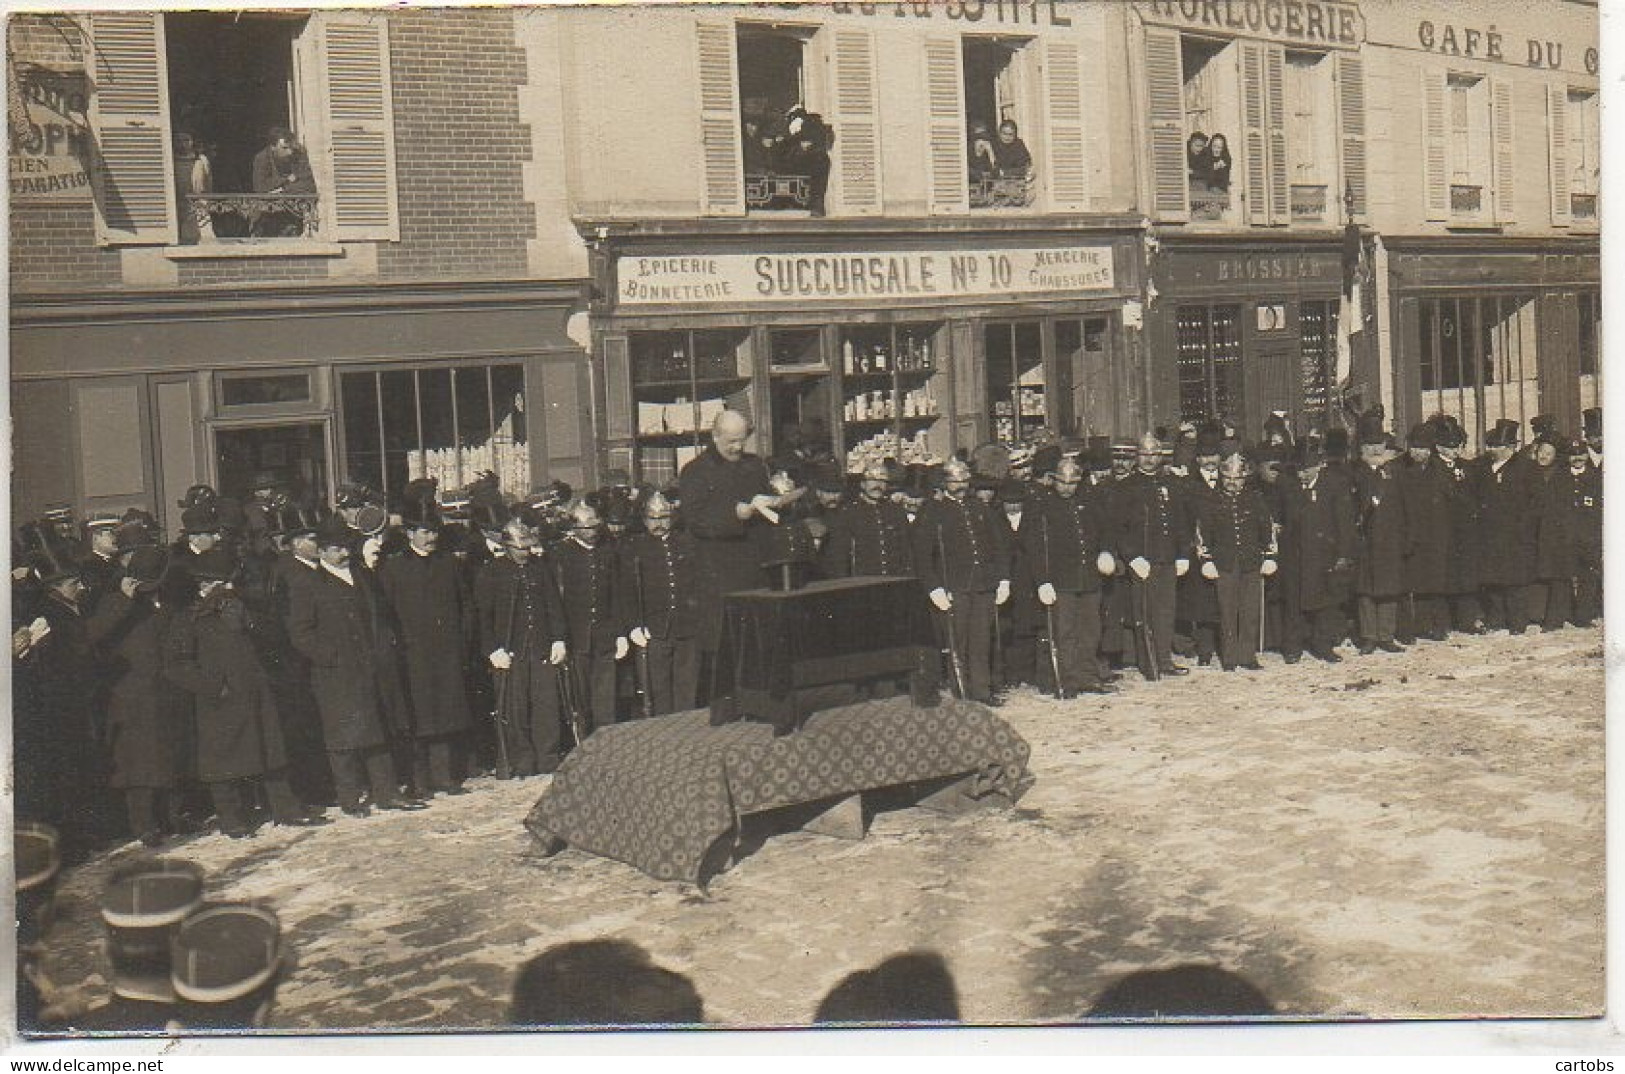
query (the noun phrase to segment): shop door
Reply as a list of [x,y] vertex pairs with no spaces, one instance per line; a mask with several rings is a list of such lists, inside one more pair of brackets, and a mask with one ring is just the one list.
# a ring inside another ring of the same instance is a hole
[[992,439],[1007,444],[1040,439],[1050,424],[1048,381],[1043,355],[1041,322],[1037,321],[987,323],[984,336],[987,393]]
[[1117,431],[1110,325],[1109,318],[1102,316],[1079,319],[1060,319],[1055,322],[1056,390],[1053,394],[1058,400],[1058,427],[1068,434],[1077,436],[1114,435]]
[[270,482],[301,502],[331,503],[326,426],[318,421],[217,429],[213,432],[218,492],[246,503],[256,488]]
[[1298,349],[1292,344],[1275,343],[1260,346],[1253,363],[1253,376],[1248,378],[1258,393],[1249,403],[1243,427],[1244,434],[1252,440],[1261,437],[1264,419],[1273,411],[1285,413],[1289,428],[1299,428],[1299,366]]

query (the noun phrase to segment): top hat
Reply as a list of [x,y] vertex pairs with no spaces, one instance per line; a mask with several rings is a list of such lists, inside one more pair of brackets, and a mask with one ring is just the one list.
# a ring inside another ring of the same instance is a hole
[[246,904],[220,904],[201,909],[186,917],[172,939],[170,959],[170,977],[175,997],[183,1005],[183,1023],[187,1011],[210,1020],[222,1010],[239,1009],[245,1026],[261,1000],[273,987],[284,964],[285,954],[278,917],[268,909]]
[[193,505],[184,509],[182,513],[182,532],[187,535],[218,532],[225,528],[219,509],[214,503]]
[[415,490],[409,486],[399,512],[402,526],[408,528],[421,528],[438,529],[443,524],[440,509],[435,497],[432,484],[426,489],[420,487]]
[[1600,437],[1603,433],[1603,413],[1601,408],[1586,408],[1582,413],[1583,427],[1583,435],[1588,438]]
[[1325,431],[1322,441],[1322,447],[1327,460],[1345,458],[1347,457],[1350,440],[1348,430],[1340,426],[1333,426]]
[[1318,466],[1324,464],[1326,458],[1322,444],[1314,438],[1306,437],[1298,442],[1294,451],[1293,461],[1295,465],[1302,468]]
[[193,862],[174,859],[156,859],[128,865],[116,871],[109,880],[102,897],[101,914],[108,931],[107,955],[112,969],[114,993],[128,999],[168,1002],[175,998],[170,985],[170,941],[184,918],[202,903],[204,882],[202,869]]
[[1032,465],[1033,473],[1037,476],[1052,474],[1063,456],[1061,448],[1057,445],[1046,445],[1032,454]]
[[1022,481],[1010,479],[998,484],[998,498],[1001,503],[1008,504],[1023,504],[1027,502],[1029,494],[1026,484]]
[[1411,447],[1427,449],[1432,449],[1437,441],[1437,427],[1425,422],[1413,426],[1407,437],[1407,444]]
[[1194,443],[1194,456],[1214,456],[1221,454],[1221,445],[1222,435],[1220,430],[1211,426],[1205,426],[1198,431]]
[[1554,436],[1557,430],[1557,420],[1554,415],[1545,414],[1535,416],[1529,420],[1530,429],[1536,438]]
[[74,549],[58,535],[54,527],[42,522],[30,522],[20,527],[19,533],[29,566],[39,581],[48,584],[81,575],[81,569]]
[[336,546],[350,547],[362,540],[363,534],[348,524],[342,516],[335,514],[322,520],[313,533],[320,548]]
[[229,581],[236,577],[240,566],[234,556],[224,548],[216,547],[190,557],[187,568],[193,577],[200,581]]
[[1511,419],[1502,418],[1497,420],[1495,426],[1485,435],[1485,447],[1515,447],[1518,441],[1519,429],[1519,423]]
[[1090,436],[1081,457],[1087,468],[1099,470],[1109,469],[1113,452],[1110,439],[1105,436]]
[[177,501],[177,505],[184,509],[218,502],[218,494],[212,487],[206,484],[198,484],[189,487],[181,500]]

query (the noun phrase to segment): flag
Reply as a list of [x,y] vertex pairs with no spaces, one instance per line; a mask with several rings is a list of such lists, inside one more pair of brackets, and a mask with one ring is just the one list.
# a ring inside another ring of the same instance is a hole
[[1334,382],[1339,391],[1345,391],[1349,388],[1352,375],[1354,337],[1363,331],[1364,322],[1363,299],[1363,286],[1369,275],[1364,243],[1360,228],[1351,220],[1345,225],[1342,258],[1342,282],[1336,338],[1336,358]]

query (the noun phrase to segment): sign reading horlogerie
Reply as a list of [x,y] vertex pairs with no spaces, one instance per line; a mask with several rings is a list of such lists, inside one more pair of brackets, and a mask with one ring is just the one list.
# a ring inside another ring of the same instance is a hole
[[809,252],[691,256],[629,256],[617,258],[618,302],[623,305],[704,305],[910,298],[991,298],[1047,293],[1110,290],[1114,285],[1112,248],[1107,245],[1024,249],[938,251]]
[[1265,39],[1288,44],[1304,44],[1330,48],[1357,48],[1365,36],[1365,22],[1357,6],[1345,0],[1144,0],[1136,6],[1146,21],[1232,35]]

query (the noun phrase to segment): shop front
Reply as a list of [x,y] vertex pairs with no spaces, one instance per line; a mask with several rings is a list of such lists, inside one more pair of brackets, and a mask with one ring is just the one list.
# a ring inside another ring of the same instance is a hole
[[1396,240],[1389,241],[1389,299],[1393,324],[1392,349],[1396,411],[1407,424],[1440,412],[1458,417],[1476,446],[1499,418],[1518,421],[1528,437],[1528,420],[1540,414],[1553,415],[1560,430],[1578,435],[1583,409],[1602,405],[1600,259],[1595,239],[1521,240],[1493,237]]
[[1342,248],[1339,240],[1278,235],[1262,242],[1210,237],[1185,241],[1165,236],[1152,260],[1151,276],[1154,298],[1146,316],[1156,424],[1168,425],[1217,419],[1232,423],[1249,438],[1258,436],[1267,417],[1278,410],[1300,432],[1325,426],[1337,402],[1337,339],[1342,287]]
[[566,320],[581,302],[580,284],[481,285],[282,289],[225,294],[172,292],[92,297],[18,297],[13,306],[12,387],[17,450],[13,504],[20,519],[66,505],[79,514],[139,507],[154,512],[172,533],[179,525],[178,501],[190,485],[208,482],[225,495],[246,499],[258,485],[273,483],[297,496],[327,503],[343,481],[362,481],[395,499],[413,478],[434,477],[444,490],[467,485],[480,471],[495,471],[505,491],[521,495],[547,477],[582,483],[593,477],[585,353],[565,335]]
[[711,420],[726,407],[752,416],[759,454],[826,449],[850,469],[887,456],[906,463],[939,459],[988,441],[1012,442],[1126,432],[1139,422],[1145,392],[1138,355],[1139,234],[1126,226],[1089,232],[954,230],[934,234],[858,232],[798,236],[633,229],[600,237],[595,254],[601,300],[594,310],[595,346],[600,364],[605,461],[657,484],[668,482],[703,446]]

